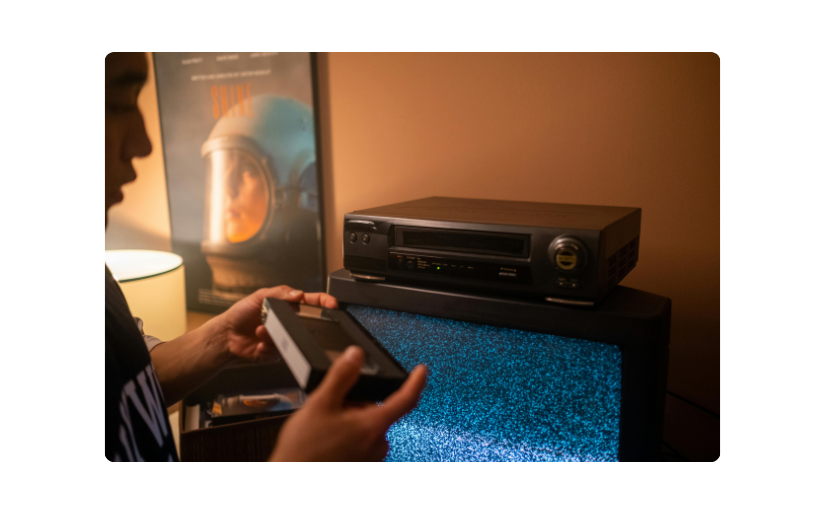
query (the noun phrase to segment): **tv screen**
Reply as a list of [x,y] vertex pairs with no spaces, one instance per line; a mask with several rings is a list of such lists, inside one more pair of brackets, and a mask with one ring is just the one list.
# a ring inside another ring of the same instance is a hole
[[618,461],[622,383],[622,350],[616,345],[396,311],[351,304],[345,309],[368,331],[408,370],[421,362],[429,367],[428,382],[417,408],[392,426],[388,434],[390,449],[387,461]]

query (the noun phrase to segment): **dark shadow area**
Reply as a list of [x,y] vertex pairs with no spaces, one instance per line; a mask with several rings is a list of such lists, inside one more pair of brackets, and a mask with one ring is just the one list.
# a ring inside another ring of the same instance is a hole
[[674,458],[680,457],[687,461],[716,461],[720,455],[720,418],[712,411],[694,403],[691,403],[669,392],[666,398],[662,454],[668,453],[665,461],[682,461]]

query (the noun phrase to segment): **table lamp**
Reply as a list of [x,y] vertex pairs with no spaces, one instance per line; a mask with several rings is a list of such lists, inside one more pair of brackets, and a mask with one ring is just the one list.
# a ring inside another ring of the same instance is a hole
[[163,341],[169,341],[186,333],[186,307],[183,259],[174,253],[150,250],[106,250],[106,262],[113,276],[118,282],[133,316],[142,318],[144,324],[143,333],[159,338]]

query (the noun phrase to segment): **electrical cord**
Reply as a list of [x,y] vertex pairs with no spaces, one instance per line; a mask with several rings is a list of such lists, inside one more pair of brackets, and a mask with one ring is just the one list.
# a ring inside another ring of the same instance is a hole
[[680,459],[674,454],[665,450],[664,449],[661,453],[659,461],[664,462],[684,462],[685,460]]
[[[684,462],[688,461],[685,457],[681,455],[678,451],[662,439],[662,444],[674,454],[671,455],[675,457],[680,461]],[[661,453],[664,455],[669,455],[671,454],[665,453]]]
[[[692,402],[686,398],[671,391],[668,391],[667,394],[712,416],[721,421],[722,419],[722,415],[715,413],[709,409],[694,402]],[[670,456],[678,460],[683,463],[690,463],[690,460],[681,455],[677,450],[670,446],[667,442],[663,441],[662,444],[669,450],[673,452],[673,454],[663,452],[661,456]],[[717,463],[722,461],[721,455],[717,461]]]
[[667,393],[674,397],[703,411],[713,416],[718,419],[720,419],[720,415],[714,412],[699,404],[685,398],[667,389]]
[[[716,418],[716,419],[720,419],[720,415],[717,413],[710,410],[703,406],[684,397],[669,390],[665,391],[672,396]],[[662,452],[662,456],[670,456],[674,457],[679,461],[689,461],[682,454],[669,444],[663,440],[662,440],[661,444],[673,453]]]

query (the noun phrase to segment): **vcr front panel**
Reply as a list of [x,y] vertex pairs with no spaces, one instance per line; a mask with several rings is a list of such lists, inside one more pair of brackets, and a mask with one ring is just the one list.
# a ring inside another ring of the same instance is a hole
[[600,300],[635,266],[638,256],[641,210],[633,208],[527,203],[465,199],[431,198],[351,213],[345,215],[343,244],[344,266],[357,278],[368,280],[393,279],[459,286],[472,290],[507,292],[544,297],[550,300],[578,304],[591,304]]

